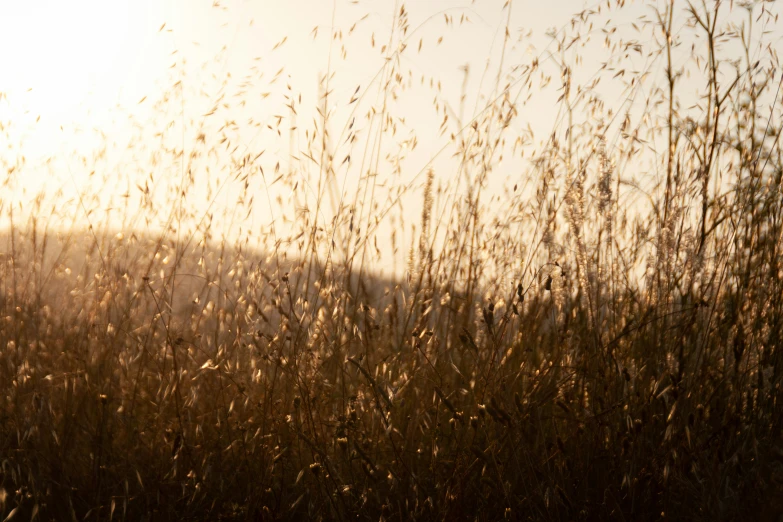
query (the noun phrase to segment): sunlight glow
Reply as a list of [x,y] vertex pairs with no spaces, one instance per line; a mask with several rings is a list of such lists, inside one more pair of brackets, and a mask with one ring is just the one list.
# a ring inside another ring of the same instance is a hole
[[75,118],[82,104],[90,97],[90,105],[97,108],[115,103],[112,97],[135,70],[127,64],[134,59],[134,42],[139,41],[140,21],[145,15],[144,2],[121,0],[109,2],[97,0],[78,0],[65,2],[49,1],[5,2],[0,7],[0,65],[0,89],[23,107],[29,118],[34,119],[41,115],[54,120],[49,123],[63,124]]

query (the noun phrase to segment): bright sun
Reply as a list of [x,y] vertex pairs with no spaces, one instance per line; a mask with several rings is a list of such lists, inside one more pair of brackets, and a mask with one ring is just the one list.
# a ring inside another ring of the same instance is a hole
[[22,2],[3,2],[0,7],[0,92],[5,93],[16,109],[27,113],[28,118],[43,117],[56,124],[68,124],[86,106],[100,110],[104,104],[112,105],[119,89],[133,71],[137,55],[132,42],[139,40],[139,31],[144,31],[144,9],[139,9],[141,2],[130,0],[68,0],[30,0]]

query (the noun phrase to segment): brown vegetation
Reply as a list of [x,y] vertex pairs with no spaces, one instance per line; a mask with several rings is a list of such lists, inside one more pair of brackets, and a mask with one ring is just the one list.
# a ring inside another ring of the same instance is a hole
[[[343,520],[658,520],[776,520],[783,512],[783,340],[783,208],[779,86],[782,71],[764,30],[774,17],[766,2],[743,6],[714,1],[692,6],[673,1],[637,27],[642,42],[612,40],[611,24],[604,27],[611,58],[595,78],[614,79],[626,102],[612,108],[602,100],[597,82],[577,86],[571,76],[581,60],[577,50],[603,12],[581,12],[569,30],[552,34],[551,52],[499,73],[493,99],[475,118],[455,125],[453,167],[461,182],[447,188],[424,168],[418,232],[404,277],[381,279],[372,273],[376,225],[391,216],[399,200],[373,207],[373,187],[367,178],[343,192],[333,168],[347,153],[359,159],[364,151],[331,144],[326,132],[331,98],[321,99],[323,121],[308,135],[307,156],[318,165],[317,199],[284,240],[271,235],[265,253],[213,239],[208,218],[188,232],[177,230],[192,185],[185,173],[166,210],[141,197],[146,211],[165,218],[167,234],[92,229],[83,235],[42,230],[43,210],[26,224],[14,223],[12,206],[4,206],[12,225],[4,238],[0,277],[0,516],[16,519]],[[503,153],[510,155],[525,94],[551,81],[560,89],[560,116],[545,147],[534,154],[529,173],[499,200],[482,197]],[[399,9],[377,86],[384,101],[405,88],[401,55],[408,31],[406,8]],[[367,159],[381,171],[376,135],[394,141],[392,125],[368,126]],[[678,91],[685,70],[698,78],[699,94],[687,109]],[[643,186],[634,173],[648,159],[661,176]],[[225,142],[200,133],[191,159]],[[685,65],[675,57],[691,40],[701,42]],[[294,187],[301,174],[275,166],[275,174]],[[629,52],[647,59],[644,70],[626,69]],[[322,217],[328,198],[343,197],[330,221]],[[249,153],[233,163],[238,180],[255,155]],[[393,121],[386,101],[370,121]],[[650,71],[665,70],[660,86]],[[408,194],[417,184],[396,187]]]

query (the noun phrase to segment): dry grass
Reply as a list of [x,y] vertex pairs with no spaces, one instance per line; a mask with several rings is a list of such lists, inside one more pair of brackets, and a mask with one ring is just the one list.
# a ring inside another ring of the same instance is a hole
[[[403,53],[416,51],[405,8],[399,9],[374,85],[351,96],[367,115],[362,125],[327,134],[336,94],[318,99],[320,119],[307,129],[298,167],[233,147],[232,125],[211,129],[209,117],[198,123],[191,152],[171,146],[164,135],[154,160],[180,173],[161,207],[147,180],[133,189],[144,217],[123,214],[123,232],[95,228],[83,233],[54,231],[57,214],[40,201],[26,222],[16,222],[10,201],[2,207],[9,220],[0,275],[0,517],[83,520],[348,519],[389,520],[658,520],[775,520],[783,514],[783,339],[783,209],[779,85],[781,74],[773,38],[764,29],[774,22],[769,3],[684,5],[674,1],[633,26],[639,38],[620,42],[606,17],[625,12],[620,5],[583,13],[553,37],[548,52],[515,64],[511,35],[487,106],[464,122],[436,97],[449,141],[451,184],[436,176],[440,163],[404,178],[402,156],[384,156],[381,137],[402,155],[394,104],[407,90]],[[252,186],[291,186],[299,208],[287,237],[265,228],[260,250],[222,240],[209,207],[189,204],[201,175],[217,193],[228,179],[238,183],[237,216],[253,208]],[[519,117],[529,93],[555,88],[560,114],[544,147],[535,151]],[[486,195],[502,159],[526,150],[530,167],[500,198]],[[607,41],[606,67],[578,84],[580,52],[593,52],[587,37]],[[373,276],[373,263],[385,254],[385,237],[408,264],[401,278]],[[412,214],[399,211],[401,196],[422,192]],[[269,121],[271,132],[295,125],[292,113]],[[177,86],[161,100],[161,115],[178,102]],[[213,151],[225,151],[231,158],[208,172]],[[88,214],[101,204],[83,194],[78,204]],[[686,71],[700,92],[680,94]],[[622,93],[617,104],[605,102],[601,88]],[[285,100],[291,112],[301,103],[289,86]],[[349,173],[378,172],[347,183]]]

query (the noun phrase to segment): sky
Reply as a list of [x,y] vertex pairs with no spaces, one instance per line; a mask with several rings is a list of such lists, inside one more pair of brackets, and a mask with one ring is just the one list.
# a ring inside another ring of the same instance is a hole
[[[216,228],[234,236],[276,224],[276,234],[284,235],[283,215],[297,216],[297,207],[312,203],[318,191],[313,166],[290,156],[304,150],[308,135],[318,123],[324,75],[329,71],[331,138],[350,136],[350,121],[355,121],[369,145],[375,124],[365,116],[382,105],[378,87],[386,67],[384,47],[402,3],[389,0],[198,1],[194,0],[32,0],[0,4],[0,94],[0,118],[7,145],[1,155],[7,168],[26,158],[0,190],[4,217],[10,204],[28,208],[37,195],[46,192],[49,202],[70,202],[58,211],[56,220],[62,227],[107,222],[113,227],[162,227],[164,222],[143,223],[141,218],[129,219],[127,207],[116,220],[105,210],[119,207],[119,197],[147,184],[160,185],[158,205],[166,203],[166,183],[177,188],[186,163],[161,160],[155,148],[180,148],[187,154],[199,148],[199,134],[226,138],[225,156],[202,156],[191,164],[204,178],[196,178],[193,215],[204,217],[204,208],[224,218]],[[541,58],[542,68],[557,84],[559,67],[550,34],[568,30],[572,14],[607,2],[559,0],[553,2],[420,0],[406,4],[410,28],[403,41],[409,48],[400,55],[400,69],[406,77],[390,112],[400,121],[396,141],[382,143],[384,172],[399,185],[421,186],[430,165],[444,186],[455,185],[448,134],[459,131],[453,120],[462,113],[464,125],[480,115],[488,100],[498,95],[497,86],[520,77],[509,70]],[[529,148],[541,147],[563,115],[557,104],[558,90],[541,90],[529,104],[520,105],[515,125],[536,135]],[[256,161],[266,173],[249,184],[227,183],[230,151],[235,155],[264,153]],[[606,58],[597,27],[591,42],[582,47],[582,64],[574,73],[578,82],[588,82]],[[337,188],[352,196],[372,164],[354,158],[337,168]],[[520,173],[531,166],[524,161],[506,161],[489,182],[488,191],[500,193],[511,184],[531,182]],[[634,20],[653,16],[652,6],[666,2],[629,2],[625,8],[611,12],[612,25],[628,31]],[[236,201],[243,189],[256,199],[243,225],[238,225]],[[618,104],[626,92],[620,83],[604,82],[600,92],[609,104]],[[400,219],[420,214],[421,191],[412,191]],[[630,56],[627,62],[660,77],[664,66]],[[290,184],[273,183],[277,170],[298,169]],[[335,162],[372,146],[338,147]],[[416,149],[401,152],[406,134],[417,139]],[[394,174],[395,161],[385,161],[396,147],[402,172]],[[780,49],[780,25],[775,25],[772,43]],[[691,52],[685,47],[676,59],[686,65]],[[444,109],[453,116],[441,133]],[[376,200],[389,198],[381,184]],[[503,49],[506,26],[510,43]],[[397,220],[388,227],[402,227]]]

